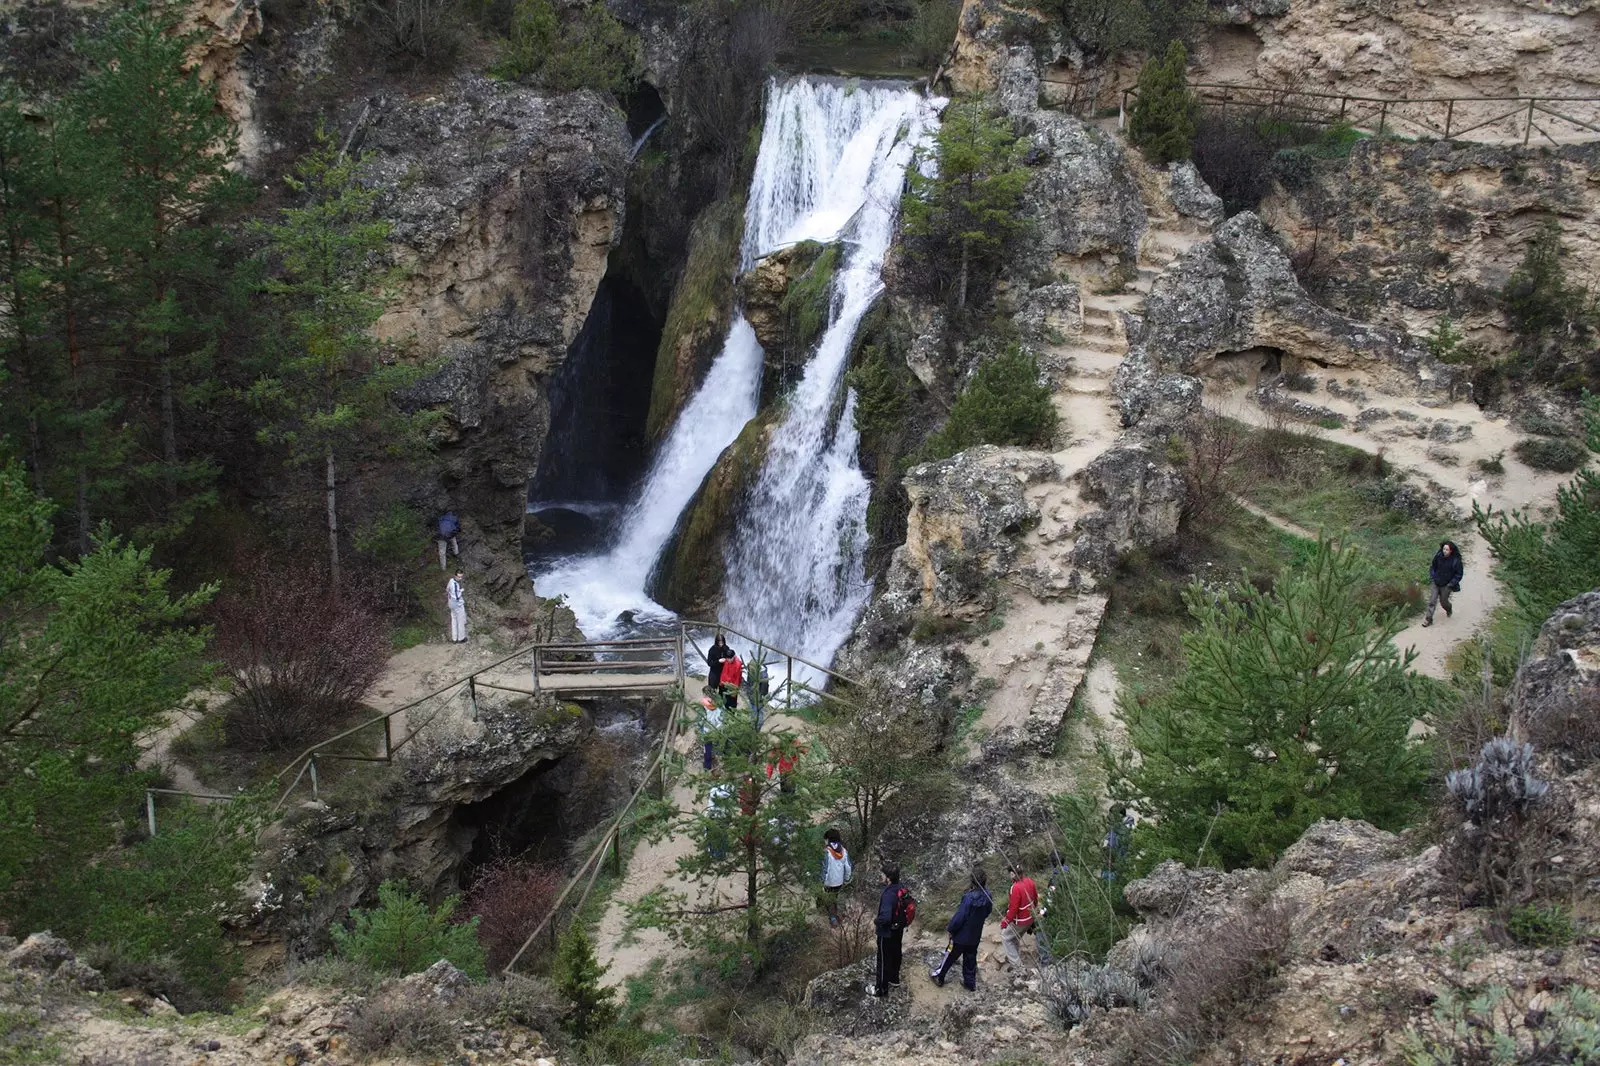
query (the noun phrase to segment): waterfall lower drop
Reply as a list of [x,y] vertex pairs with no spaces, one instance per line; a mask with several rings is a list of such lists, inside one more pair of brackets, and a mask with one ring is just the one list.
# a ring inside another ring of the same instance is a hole
[[[847,252],[834,280],[828,327],[793,394],[729,547],[725,622],[770,643],[824,663],[830,661],[869,595],[862,564],[868,483],[857,466],[853,394],[840,398],[843,376],[856,329],[882,288],[881,267],[890,240],[904,174],[914,146],[934,122],[934,105],[903,85],[851,83],[800,77],[771,84],[763,136],[747,204],[741,268],[746,270],[765,254],[801,240],[844,241]],[[756,412],[763,353],[744,315],[735,313],[724,347],[668,435],[607,551],[560,561],[535,578],[541,596],[565,595],[587,636],[613,636],[629,614],[638,623],[673,617],[644,592],[648,577],[683,513],[718,458]]]

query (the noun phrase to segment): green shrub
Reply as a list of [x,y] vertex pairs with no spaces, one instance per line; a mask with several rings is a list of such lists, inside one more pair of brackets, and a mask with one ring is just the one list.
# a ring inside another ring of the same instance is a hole
[[476,920],[459,924],[451,922],[458,900],[452,896],[434,910],[399,882],[386,881],[379,887],[379,907],[370,910],[352,909],[353,929],[334,926],[330,931],[337,949],[343,955],[381,973],[406,974],[421,971],[442,958],[480,981],[485,975],[485,956],[476,936]]
[[1547,221],[1529,244],[1521,263],[1508,279],[1500,294],[1507,318],[1513,329],[1524,337],[1537,337],[1566,328],[1578,310],[1580,296],[1567,282],[1564,265],[1565,253],[1561,243],[1561,227],[1554,221]]
[[906,27],[906,36],[914,60],[920,67],[931,67],[938,65],[945,57],[956,37],[962,5],[958,0],[920,0]]
[[1553,472],[1570,473],[1576,471],[1587,461],[1588,453],[1582,444],[1570,438],[1537,437],[1520,440],[1514,445],[1512,450],[1517,459],[1533,469]]
[[1040,7],[1055,19],[1088,52],[1099,57],[1112,57],[1124,52],[1141,50],[1154,54],[1159,53],[1169,42],[1188,38],[1194,26],[1204,17],[1205,5],[1194,0],[1044,0]]
[[553,969],[553,981],[557,992],[567,1000],[570,1006],[560,1023],[575,1038],[584,1039],[609,1027],[616,1021],[618,1014],[614,989],[601,985],[601,979],[610,967],[599,965],[589,937],[581,925],[574,924],[563,937],[558,947]]
[[598,1],[564,13],[552,0],[519,0],[513,15],[509,40],[494,73],[508,79],[529,81],[543,88],[559,91],[587,89],[618,94],[626,93],[638,78],[641,61],[637,40]]
[[1480,458],[1474,461],[1474,466],[1479,472],[1490,475],[1501,475],[1505,473],[1504,459],[1505,451],[1501,451],[1488,458]]
[[795,352],[805,352],[821,336],[828,324],[833,280],[840,256],[840,245],[819,246],[808,242],[796,248],[795,263],[808,259],[810,264],[798,275],[792,276],[779,308],[787,327],[787,339]]
[[923,453],[925,459],[944,458],[980,444],[1017,445],[1046,443],[1056,430],[1058,418],[1049,387],[1039,381],[1039,369],[1033,355],[1015,344],[998,356],[980,365],[953,405],[947,424],[926,443]]
[[1560,947],[1570,945],[1576,938],[1577,932],[1570,912],[1560,905],[1553,904],[1545,907],[1530,904],[1512,909],[1505,921],[1505,928],[1508,935],[1519,944],[1530,947]]
[[1518,1006],[1501,985],[1468,992],[1459,988],[1443,990],[1433,1005],[1431,1012],[1401,1035],[1400,1046],[1405,1061],[1413,1066],[1534,1066],[1592,1062],[1600,1041],[1600,1001],[1591,990],[1572,984],[1552,998],[1548,1010],[1532,1011]]
[[1138,94],[1129,124],[1130,139],[1150,162],[1159,165],[1190,158],[1195,134],[1196,101],[1188,88],[1186,78],[1187,51],[1182,41],[1170,42],[1163,59],[1152,58],[1145,63],[1138,80]]
[[1050,877],[1043,894],[1044,918],[1040,935],[1047,936],[1052,953],[1059,958],[1077,956],[1102,961],[1111,947],[1125,935],[1135,914],[1123,899],[1122,889],[1128,879],[1126,841],[1119,836],[1115,846],[1106,846],[1108,830],[1125,835],[1119,809],[1109,817],[1101,812],[1097,797],[1078,794],[1065,794],[1055,797],[1056,854],[1052,857]]

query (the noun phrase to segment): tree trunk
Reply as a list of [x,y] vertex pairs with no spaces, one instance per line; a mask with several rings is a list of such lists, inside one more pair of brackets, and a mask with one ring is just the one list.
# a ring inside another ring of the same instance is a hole
[[163,461],[165,468],[165,478],[169,495],[175,496],[177,492],[177,473],[178,459],[176,441],[174,387],[170,358],[164,355],[161,360],[160,375]]
[[76,472],[75,491],[75,505],[77,513],[77,529],[78,551],[80,558],[85,557],[90,553],[92,531],[88,500],[88,480],[86,468],[81,458]]
[[752,826],[750,834],[746,841],[747,901],[747,940],[752,944],[758,942],[760,935],[760,921],[757,903],[759,864],[757,840],[754,834],[757,830]]
[[958,308],[964,309],[967,301],[970,249],[970,244],[963,242],[958,284]]
[[339,588],[341,575],[338,536],[338,525],[336,499],[336,471],[334,450],[330,447],[325,452],[326,470],[326,500],[330,558],[330,575],[333,588]]

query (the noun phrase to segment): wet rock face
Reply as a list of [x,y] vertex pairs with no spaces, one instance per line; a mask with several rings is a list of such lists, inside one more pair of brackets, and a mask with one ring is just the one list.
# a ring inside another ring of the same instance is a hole
[[416,99],[382,95],[371,102],[359,140],[368,157],[362,179],[384,190],[379,211],[390,222],[393,257],[406,278],[395,303],[376,328],[380,336],[424,358],[442,357],[443,365],[407,397],[413,405],[443,407],[448,413],[441,456],[451,506],[476,517],[487,535],[513,552],[520,530],[526,486],[535,471],[550,419],[544,388],[581,327],[621,226],[628,143],[623,117],[594,93],[546,94],[466,75],[438,95]]

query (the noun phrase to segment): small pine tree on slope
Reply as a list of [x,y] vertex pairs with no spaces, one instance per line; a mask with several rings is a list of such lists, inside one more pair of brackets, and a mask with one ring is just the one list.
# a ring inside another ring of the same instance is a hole
[[1195,130],[1196,103],[1188,88],[1186,78],[1187,50],[1180,40],[1169,43],[1164,58],[1152,58],[1145,63],[1138,80],[1138,94],[1130,121],[1129,136],[1151,163],[1161,165],[1190,158]]

